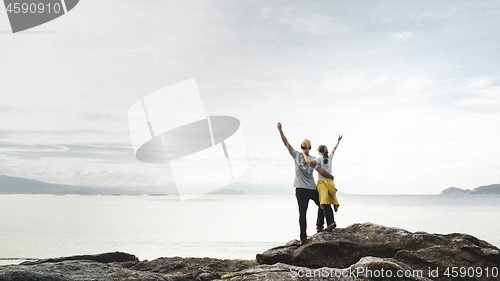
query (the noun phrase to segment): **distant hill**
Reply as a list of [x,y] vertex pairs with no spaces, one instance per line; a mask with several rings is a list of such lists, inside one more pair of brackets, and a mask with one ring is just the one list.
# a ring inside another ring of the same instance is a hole
[[[0,175],[0,194],[70,194],[93,195],[99,194],[108,195],[114,195],[121,194],[125,195],[136,194],[177,194],[178,192],[175,185],[151,186],[134,187],[122,186],[107,187],[101,186],[79,186],[60,184],[53,184],[40,181],[16,177],[11,177],[4,175]],[[261,194],[265,195],[274,194],[286,194],[293,195],[295,190],[291,185],[253,184],[233,182],[222,189],[211,192],[209,194]],[[347,194],[339,190],[337,195]]]
[[[113,186],[112,188],[130,192],[131,190],[135,195],[135,193],[144,194],[155,194],[159,195],[172,194],[178,194],[177,188],[173,185],[150,186],[124,186],[116,185],[118,186]],[[101,186],[85,185],[81,187],[88,187],[94,189],[102,189],[109,188],[111,187]]]
[[234,189],[222,189],[214,191],[213,191],[207,194],[216,194],[233,195],[240,195],[247,194],[243,191]]
[[463,189],[454,187],[450,187],[446,189],[445,189],[439,194],[442,195],[469,195],[494,194],[500,194],[500,184],[490,184],[492,185],[478,187],[473,190],[467,189]]
[[79,194],[83,195],[102,194],[106,195],[117,194],[147,194],[149,192],[125,190],[113,188],[95,188],[58,184],[54,184],[33,180],[15,177],[11,177],[4,175],[0,175],[0,194]]

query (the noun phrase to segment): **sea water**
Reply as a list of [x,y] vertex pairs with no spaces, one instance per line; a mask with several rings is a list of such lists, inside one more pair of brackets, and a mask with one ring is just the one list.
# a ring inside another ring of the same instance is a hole
[[[295,195],[205,195],[192,200],[180,202],[178,196],[150,196],[16,195],[0,195],[0,264],[14,263],[27,258],[44,258],[119,251],[135,254],[142,260],[173,256],[254,259],[256,254],[276,246],[282,245],[299,236],[298,211]],[[413,232],[420,231],[431,233],[467,233],[500,247],[500,195],[450,196],[428,195],[338,195],[340,207],[335,217],[338,227],[346,227],[354,223],[370,222],[386,226],[402,228]],[[317,208],[311,200],[308,212],[308,235],[314,234]]]

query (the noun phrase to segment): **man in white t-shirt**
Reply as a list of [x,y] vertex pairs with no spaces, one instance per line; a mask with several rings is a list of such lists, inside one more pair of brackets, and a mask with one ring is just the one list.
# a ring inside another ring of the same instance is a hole
[[[293,157],[295,165],[295,178],[293,186],[295,187],[297,201],[299,209],[299,215],[300,237],[301,243],[303,244],[307,242],[307,234],[306,229],[307,227],[306,216],[309,200],[313,200],[318,207],[318,214],[317,225],[318,231],[323,228],[324,215],[323,210],[319,208],[320,204],[319,197],[315,181],[314,182],[313,171],[316,170],[324,177],[333,180],[333,176],[321,168],[320,164],[312,165],[306,163],[304,156],[290,145],[282,130],[282,126],[279,122],[277,126],[280,133],[282,141],[287,148],[291,156]],[[309,159],[315,159],[315,157],[309,155],[309,151],[311,148],[310,140],[304,139],[301,145],[302,151],[306,154]]]

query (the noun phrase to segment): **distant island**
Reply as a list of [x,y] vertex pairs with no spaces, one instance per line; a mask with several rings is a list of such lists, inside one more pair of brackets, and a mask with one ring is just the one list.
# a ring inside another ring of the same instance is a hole
[[96,188],[59,184],[54,184],[28,179],[16,177],[11,177],[4,175],[0,175],[0,194],[54,194],[59,195],[68,194],[91,195],[101,194],[104,195],[119,195],[150,194],[146,191],[136,191],[102,187],[103,188]]
[[[49,183],[36,180],[17,177],[13,177],[5,175],[0,175],[0,194],[48,194],[63,195],[67,194],[88,195],[175,195],[179,194],[175,184],[156,186],[142,186],[138,187],[124,186],[80,186],[74,185]],[[282,194],[293,195],[295,189],[291,185],[267,184],[262,184],[238,182],[234,182],[227,185],[221,189],[210,192],[207,194],[230,195],[241,195],[258,194],[263,195]],[[339,190],[336,195],[348,195]]]
[[221,189],[214,191],[213,191],[207,194],[222,195],[242,195],[247,194],[243,191],[234,189],[230,189],[226,188],[227,189]]
[[443,190],[440,194],[441,195],[479,195],[496,194],[500,194],[500,184],[490,184],[492,185],[478,187],[473,190],[467,189],[463,189],[455,187],[450,187]]

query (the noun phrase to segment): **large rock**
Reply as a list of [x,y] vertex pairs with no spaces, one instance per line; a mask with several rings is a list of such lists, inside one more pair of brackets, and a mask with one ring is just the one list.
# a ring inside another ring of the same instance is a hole
[[183,258],[179,257],[167,258],[161,258],[150,261],[141,261],[133,255],[119,252],[94,255],[85,255],[65,257],[25,262],[19,265],[0,266],[0,281],[63,281],[76,280],[125,281],[139,280],[144,281],[201,281],[218,279],[222,276],[229,273],[244,270],[259,264],[254,260],[226,260],[210,258]]
[[136,256],[127,253],[119,252],[108,252],[110,253],[105,253],[93,255],[79,255],[67,257],[54,258],[48,259],[43,259],[23,262],[22,265],[32,265],[44,263],[53,263],[71,260],[83,260],[94,261],[102,263],[130,263],[134,264],[139,262],[139,260]]
[[431,279],[425,277],[423,272],[416,272],[406,264],[397,261],[393,259],[372,257],[364,257],[361,260],[347,268],[341,269],[324,267],[315,269],[278,263],[271,265],[260,265],[246,270],[225,275],[221,280],[240,281],[249,281],[270,280],[277,281],[300,280],[326,280],[349,281],[363,281],[386,280],[413,281],[430,281]]
[[[384,280],[376,277],[383,275],[387,277],[389,271],[393,272],[390,276],[396,276],[398,270],[402,272],[413,272],[412,268],[405,264],[392,259],[372,257],[365,257],[356,263],[347,268],[341,269],[324,267],[318,269],[314,269],[278,263],[271,265],[258,265],[256,261],[238,260],[224,260],[205,258],[182,258],[178,257],[157,259],[150,262],[144,261],[134,264],[131,269],[125,267],[127,262],[112,262],[104,263],[92,261],[88,259],[77,260],[75,256],[51,261],[47,260],[29,265],[12,265],[0,267],[0,281],[67,281],[71,280],[78,281],[88,280],[115,281],[121,280],[128,281],[136,280],[145,281],[167,281],[194,280],[198,281],[213,280],[229,280],[233,281],[252,280],[316,280],[365,281]],[[399,278],[396,280],[413,281],[430,281],[424,275],[417,275]]]
[[[331,232],[323,232],[313,235],[307,243],[301,246],[298,241],[294,240],[283,246],[277,247],[257,255],[257,261],[262,264],[274,264],[278,262],[294,265],[315,268],[325,267],[336,268],[344,268],[354,264],[364,257],[370,256],[384,258],[393,258],[408,265],[415,270],[423,270],[428,276],[429,268],[433,269],[439,268],[439,275],[432,280],[451,280],[444,275],[446,268],[459,267],[480,267],[485,268],[500,267],[500,256],[499,249],[488,243],[466,234],[454,234],[444,235],[421,232],[413,233],[402,229],[382,226],[370,223],[354,224],[348,227],[335,229]],[[467,280],[500,280],[493,277],[488,278],[473,276]]]
[[0,267],[0,281],[86,281],[90,280],[111,281],[133,281],[137,280],[146,281],[171,281],[184,280],[180,278],[175,278],[162,274],[157,273],[136,271],[115,265],[86,260],[66,260],[59,262],[47,262],[31,265],[9,265]]
[[189,258],[173,257],[171,258],[160,258],[150,261],[143,261],[131,267],[131,269],[142,271],[146,271],[162,273],[171,276],[182,276],[184,280],[211,280],[220,278],[222,275],[247,269],[259,265],[255,260],[237,260],[206,258]]
[[[444,235],[421,232],[412,233],[402,229],[386,227],[369,223],[352,225],[347,228],[316,234],[303,246],[296,239],[283,246],[274,248],[257,255],[257,260],[226,260],[210,258],[161,258],[150,261],[141,261],[133,255],[118,252],[95,255],[74,256],[26,262],[20,265],[0,266],[0,281],[67,281],[71,280],[130,281],[134,280],[149,281],[175,281],[179,280],[194,281],[225,280],[237,281],[250,280],[309,280],[368,281],[391,280],[416,281],[443,280],[500,280],[492,275],[492,267],[500,268],[500,252],[498,248],[467,234],[452,234]],[[475,270],[472,277],[469,270],[465,278],[452,278],[452,266],[460,276],[460,268]],[[477,267],[483,269],[481,278],[477,276]],[[489,277],[485,277],[487,268],[489,268]],[[446,268],[450,268],[448,272],[450,276],[446,276]]]
[[[454,234],[447,237],[453,240],[447,245],[439,245],[422,249],[417,251],[402,250],[397,252],[394,258],[399,261],[403,262],[410,265],[415,269],[428,271],[429,267],[433,270],[437,270],[436,274],[441,277],[435,280],[458,280],[452,277],[452,268],[457,267],[456,271],[460,274],[463,269],[465,280],[500,280],[500,278],[493,277],[491,271],[494,267],[498,268],[496,276],[500,277],[498,270],[500,270],[500,253],[498,249],[489,247],[484,247],[470,241],[478,240],[471,236],[468,236],[469,239],[464,239],[467,235],[460,235]],[[483,276],[479,277],[477,271],[478,267]],[[488,269],[490,277],[486,277],[486,269]],[[471,272],[474,278],[470,278]]]
[[[233,281],[252,280],[277,280],[318,280],[363,281],[385,280],[375,277],[383,276],[387,277],[390,270],[392,276],[397,276],[397,271],[406,272],[413,272],[412,268],[405,264],[392,259],[372,257],[365,257],[350,267],[342,269],[324,267],[317,269],[313,269],[278,263],[271,265],[258,265],[256,261],[234,260],[224,260],[204,258],[161,258],[150,262],[144,261],[136,264],[130,269],[123,267],[118,262],[102,263],[86,259],[78,260],[72,257],[54,262],[47,261],[29,265],[9,265],[0,267],[0,281],[80,281],[89,280],[112,281],[131,281],[135,280],[146,281],[167,281],[194,280],[198,281],[211,280],[229,280]],[[391,280],[417,281],[430,281],[424,275],[417,275],[399,278]]]

